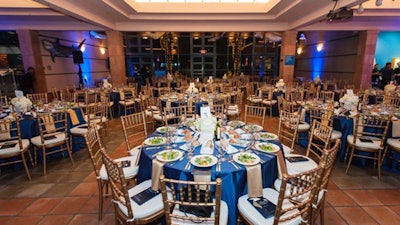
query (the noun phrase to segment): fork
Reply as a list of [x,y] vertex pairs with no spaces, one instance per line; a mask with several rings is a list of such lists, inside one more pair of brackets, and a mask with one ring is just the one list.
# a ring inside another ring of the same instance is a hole
[[185,170],[190,170],[191,166],[191,164],[190,160],[189,160],[186,165],[185,168]]

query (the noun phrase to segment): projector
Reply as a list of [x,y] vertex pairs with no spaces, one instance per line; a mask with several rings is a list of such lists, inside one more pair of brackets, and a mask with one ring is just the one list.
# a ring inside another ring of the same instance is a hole
[[341,8],[335,12],[332,11],[332,10],[328,13],[327,17],[329,21],[345,20],[348,19],[352,18],[353,14],[353,10],[352,10],[348,8],[344,7],[342,8]]

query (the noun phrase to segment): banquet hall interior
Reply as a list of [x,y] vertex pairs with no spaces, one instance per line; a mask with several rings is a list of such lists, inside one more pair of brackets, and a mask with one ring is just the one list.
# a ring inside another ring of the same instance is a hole
[[[369,224],[400,224],[400,53],[400,0],[90,0],[7,0],[0,3],[0,225],[23,224],[57,224],[80,225],[103,224],[171,224],[223,224],[280,224],[287,220],[288,224],[354,225]],[[212,212],[206,216],[191,215],[180,201],[196,201],[202,206],[186,206],[210,209],[203,204],[211,191]],[[274,209],[265,214],[262,200],[272,203]],[[175,179],[179,184],[167,184]]]

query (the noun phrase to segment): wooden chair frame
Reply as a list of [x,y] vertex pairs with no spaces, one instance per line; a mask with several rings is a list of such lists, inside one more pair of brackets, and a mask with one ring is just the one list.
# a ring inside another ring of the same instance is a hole
[[249,118],[257,119],[261,119],[261,123],[258,125],[262,125],[260,126],[264,127],[265,116],[266,112],[266,108],[262,106],[259,106],[245,105],[245,111],[244,118],[244,122],[247,123]]

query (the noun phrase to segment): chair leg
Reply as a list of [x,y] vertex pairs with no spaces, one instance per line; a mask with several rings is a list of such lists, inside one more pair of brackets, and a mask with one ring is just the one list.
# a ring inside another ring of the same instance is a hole
[[21,153],[21,156],[24,167],[25,168],[28,179],[31,180],[30,172],[29,171],[26,161],[25,154],[23,153]]
[[28,149],[27,153],[29,157],[29,159],[31,163],[33,169],[35,167],[35,163],[34,163],[32,155],[30,151],[30,149]]
[[104,184],[102,180],[98,180],[99,192],[99,221],[103,220],[102,219],[103,209],[103,186]]
[[67,151],[72,163],[72,165],[74,165],[74,161],[72,155],[72,153],[71,149],[69,145],[69,141],[67,139],[66,143],[67,147]]
[[44,146],[42,147],[42,151],[43,165],[43,175],[46,175],[46,151]]
[[325,203],[321,204],[320,215],[320,225],[324,225],[324,214],[325,216],[324,212],[325,204],[323,204]]
[[348,173],[348,171],[350,167],[354,153],[355,149],[354,151],[354,147],[352,147],[351,150],[350,156],[347,167],[346,168],[345,174],[347,175]]

